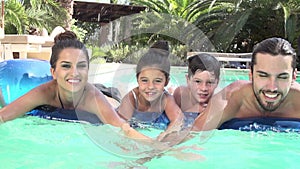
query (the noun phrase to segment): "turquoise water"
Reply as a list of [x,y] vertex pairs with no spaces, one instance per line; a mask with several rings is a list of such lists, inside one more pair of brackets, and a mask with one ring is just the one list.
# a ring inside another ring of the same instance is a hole
[[[111,129],[106,126],[91,126],[75,123],[70,123],[46,120],[35,117],[23,117],[0,125],[0,168],[11,169],[38,169],[42,168],[49,169],[72,169],[76,168],[89,169],[99,168],[108,169],[141,168],[158,169],[156,168],[173,169],[189,168],[230,169],[294,169],[298,168],[298,160],[300,157],[300,135],[296,133],[252,132],[246,132],[230,130],[216,130],[209,132],[202,132],[194,134],[193,138],[183,143],[176,146],[172,149],[152,158],[151,160],[138,160],[138,156],[142,156],[146,154],[137,152],[148,151],[147,147],[140,144],[133,144],[125,139],[114,134],[116,131]],[[99,70],[92,70],[90,77],[91,82],[103,83],[110,86],[120,87],[121,92],[126,92],[136,85],[133,67],[118,67],[118,71],[112,71],[104,72],[101,66]],[[240,79],[248,79],[247,70],[222,70],[220,85],[221,88],[231,82]],[[185,84],[184,74],[186,73],[186,68],[172,68],[171,77],[171,85],[178,85]],[[140,130],[140,131],[154,137],[161,131],[147,130]],[[125,147],[122,156],[115,152],[120,152],[119,147]],[[130,151],[126,152],[126,146],[133,151],[132,155]]]
[[[135,163],[135,159],[127,158],[122,158],[105,151],[94,143],[87,134],[82,125],[77,123],[69,123],[45,120],[34,117],[27,117],[18,119],[5,123],[0,126],[0,162],[1,168],[10,169],[20,168],[25,169],[36,169],[40,168],[49,169],[62,168],[67,169],[82,168],[86,169],[103,168],[127,168],[135,166],[142,166]],[[153,158],[152,160],[144,163],[142,167],[152,169],[162,168],[171,169],[191,168],[234,169],[242,169],[247,168],[252,169],[256,168],[271,169],[294,169],[298,168],[298,160],[300,156],[299,134],[295,133],[260,132],[260,133],[229,130],[215,131],[211,133],[211,137],[205,140],[201,139],[201,134],[195,135],[194,138],[180,145],[158,157]]]

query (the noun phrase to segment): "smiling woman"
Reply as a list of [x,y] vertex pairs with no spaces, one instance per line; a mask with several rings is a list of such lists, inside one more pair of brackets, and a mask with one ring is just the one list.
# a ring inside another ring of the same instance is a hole
[[149,138],[131,128],[120,118],[101,92],[93,85],[87,82],[88,78],[89,64],[88,53],[86,48],[83,43],[78,40],[73,32],[67,31],[60,34],[55,38],[55,43],[53,47],[50,62],[51,67],[50,69],[53,79],[36,87],[17,99],[0,110],[0,115],[3,122],[14,119],[34,109],[43,107],[45,109],[53,108],[60,110],[57,112],[63,114],[71,111],[76,116],[81,117],[85,117],[85,115],[80,115],[80,112],[88,112],[94,115],[93,117],[106,124],[110,124],[114,126],[119,127],[124,131],[125,135],[130,137],[147,139]]

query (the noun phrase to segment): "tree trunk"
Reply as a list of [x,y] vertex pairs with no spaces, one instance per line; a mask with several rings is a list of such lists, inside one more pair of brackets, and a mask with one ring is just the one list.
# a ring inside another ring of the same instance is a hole
[[65,8],[68,14],[66,19],[65,20],[65,29],[67,30],[71,30],[71,28],[72,22],[71,24],[73,13],[73,8],[74,0],[58,0],[58,1],[61,5],[64,9]]

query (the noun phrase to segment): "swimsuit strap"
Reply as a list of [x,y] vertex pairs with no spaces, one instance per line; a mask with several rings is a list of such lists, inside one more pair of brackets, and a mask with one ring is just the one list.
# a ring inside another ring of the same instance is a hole
[[61,106],[62,109],[64,109],[64,106],[61,99],[60,94],[58,89],[58,96]]
[[[162,106],[163,102],[164,104],[163,99],[164,95],[166,95],[167,98],[167,95],[171,94],[166,90],[164,89],[163,93],[160,97],[161,102],[160,107],[160,109],[163,113],[165,111],[163,107]],[[165,108],[165,105],[164,106]]]
[[132,93],[135,101],[135,107],[137,110],[138,106],[138,100],[135,92],[133,91],[135,90],[131,90]]

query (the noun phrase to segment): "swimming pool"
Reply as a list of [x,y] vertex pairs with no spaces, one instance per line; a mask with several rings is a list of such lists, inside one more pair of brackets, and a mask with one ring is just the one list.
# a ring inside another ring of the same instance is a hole
[[[103,135],[93,135],[88,129],[90,126],[76,123],[70,123],[41,119],[36,117],[26,116],[0,125],[0,162],[1,168],[11,169],[20,168],[47,168],[51,169],[56,168],[92,168],[115,168],[119,169],[128,168],[135,166],[152,169],[161,168],[171,169],[190,168],[208,168],[219,169],[228,168],[232,169],[251,168],[298,168],[298,160],[300,156],[299,133],[253,132],[245,132],[233,130],[216,130],[209,132],[202,132],[195,134],[193,138],[182,144],[175,146],[174,150],[167,151],[160,156],[158,156],[149,161],[145,161],[142,166],[136,161],[138,158],[121,157],[108,151],[115,152],[113,147],[104,147],[98,141],[114,140],[125,145],[129,144],[121,139],[102,132]],[[118,87],[119,87],[123,94],[136,85],[135,81],[134,68],[130,65],[125,65],[113,64],[111,65],[92,65],[90,73],[90,81]],[[222,70],[220,88],[231,81],[248,78],[246,70],[230,70]],[[186,71],[186,68],[177,68],[172,68],[171,85],[185,84],[185,79],[183,75]],[[99,131],[107,131],[107,126],[91,126],[92,129]],[[152,134],[148,130],[140,129],[142,132],[146,132]],[[158,131],[153,131],[154,138]],[[118,71],[112,71],[117,68]]]
[[[94,143],[87,135],[81,124],[73,123],[67,123],[55,121],[51,121],[34,117],[26,117],[14,120],[1,125],[0,130],[1,139],[0,140],[0,158],[1,168],[10,169],[22,168],[23,169],[32,169],[36,168],[51,169],[62,168],[67,169],[81,168],[85,169],[104,168],[112,168],[123,169],[132,166],[138,166],[134,159],[122,158],[105,151]],[[170,151],[143,164],[144,168],[154,169],[161,168],[171,169],[190,168],[234,169],[249,168],[254,169],[258,168],[269,169],[282,168],[289,169],[298,168],[298,160],[300,156],[299,134],[293,133],[285,133],[263,132],[258,133],[250,132],[244,132],[232,130],[223,130],[219,131],[215,131],[210,139],[205,142],[201,142],[199,135],[183,144],[176,146],[177,149],[181,148],[184,150]]]

